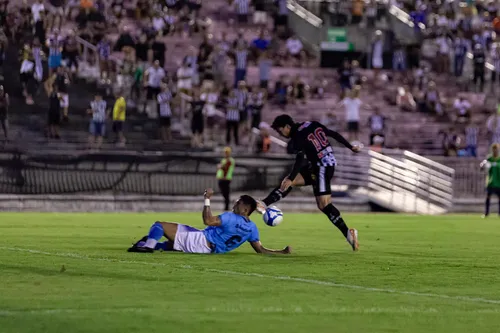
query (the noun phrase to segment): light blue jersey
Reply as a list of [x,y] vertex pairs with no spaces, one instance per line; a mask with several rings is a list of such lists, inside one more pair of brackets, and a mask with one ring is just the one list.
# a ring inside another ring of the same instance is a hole
[[257,227],[254,222],[232,212],[221,214],[219,217],[221,221],[221,226],[210,226],[203,230],[203,232],[208,242],[212,243],[215,247],[213,253],[225,253],[233,250],[237,248],[246,241],[253,242],[259,241],[259,232]]

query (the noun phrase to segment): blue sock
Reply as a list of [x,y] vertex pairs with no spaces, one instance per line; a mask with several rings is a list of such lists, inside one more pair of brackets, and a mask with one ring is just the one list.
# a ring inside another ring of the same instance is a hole
[[155,222],[150,229],[148,236],[148,238],[146,242],[145,247],[151,248],[155,248],[159,240],[163,237],[164,233],[163,227],[162,226],[160,222]]
[[172,248],[169,243],[169,241],[164,241],[166,242],[160,242],[156,244],[155,249],[156,250],[171,251],[171,247]]

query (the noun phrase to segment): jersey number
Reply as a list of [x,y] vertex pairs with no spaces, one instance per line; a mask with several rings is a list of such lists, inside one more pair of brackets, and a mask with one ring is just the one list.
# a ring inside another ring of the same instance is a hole
[[317,151],[319,151],[328,146],[329,142],[327,136],[323,130],[322,128],[317,128],[314,132],[314,133],[309,134],[307,138],[315,147]]
[[236,235],[231,237],[225,242],[226,247],[230,248],[236,245],[241,242],[242,238],[239,236]]

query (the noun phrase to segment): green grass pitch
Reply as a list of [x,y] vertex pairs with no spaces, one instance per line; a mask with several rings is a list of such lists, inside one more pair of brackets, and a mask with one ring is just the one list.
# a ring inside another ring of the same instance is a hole
[[0,333],[70,332],[122,333],[139,332],[252,332],[292,333],[393,332],[500,332],[500,220],[494,217],[484,220],[472,215],[430,217],[376,214],[345,215],[348,225],[359,229],[361,252],[353,253],[338,231],[320,214],[286,214],[283,224],[274,228],[268,227],[255,215],[264,246],[275,248],[291,245],[295,252],[289,256],[262,256],[254,254],[248,244],[227,255],[192,255],[176,253],[130,254],[125,251],[133,241],[146,234],[150,225],[157,220],[175,221],[202,227],[201,214],[5,214],[0,215]]

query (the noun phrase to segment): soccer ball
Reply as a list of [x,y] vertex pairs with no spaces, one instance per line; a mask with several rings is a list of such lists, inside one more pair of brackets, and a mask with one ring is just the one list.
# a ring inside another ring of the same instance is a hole
[[275,206],[270,206],[272,207],[267,208],[263,215],[263,219],[265,223],[269,226],[276,226],[280,224],[283,220],[283,214],[281,210]]

